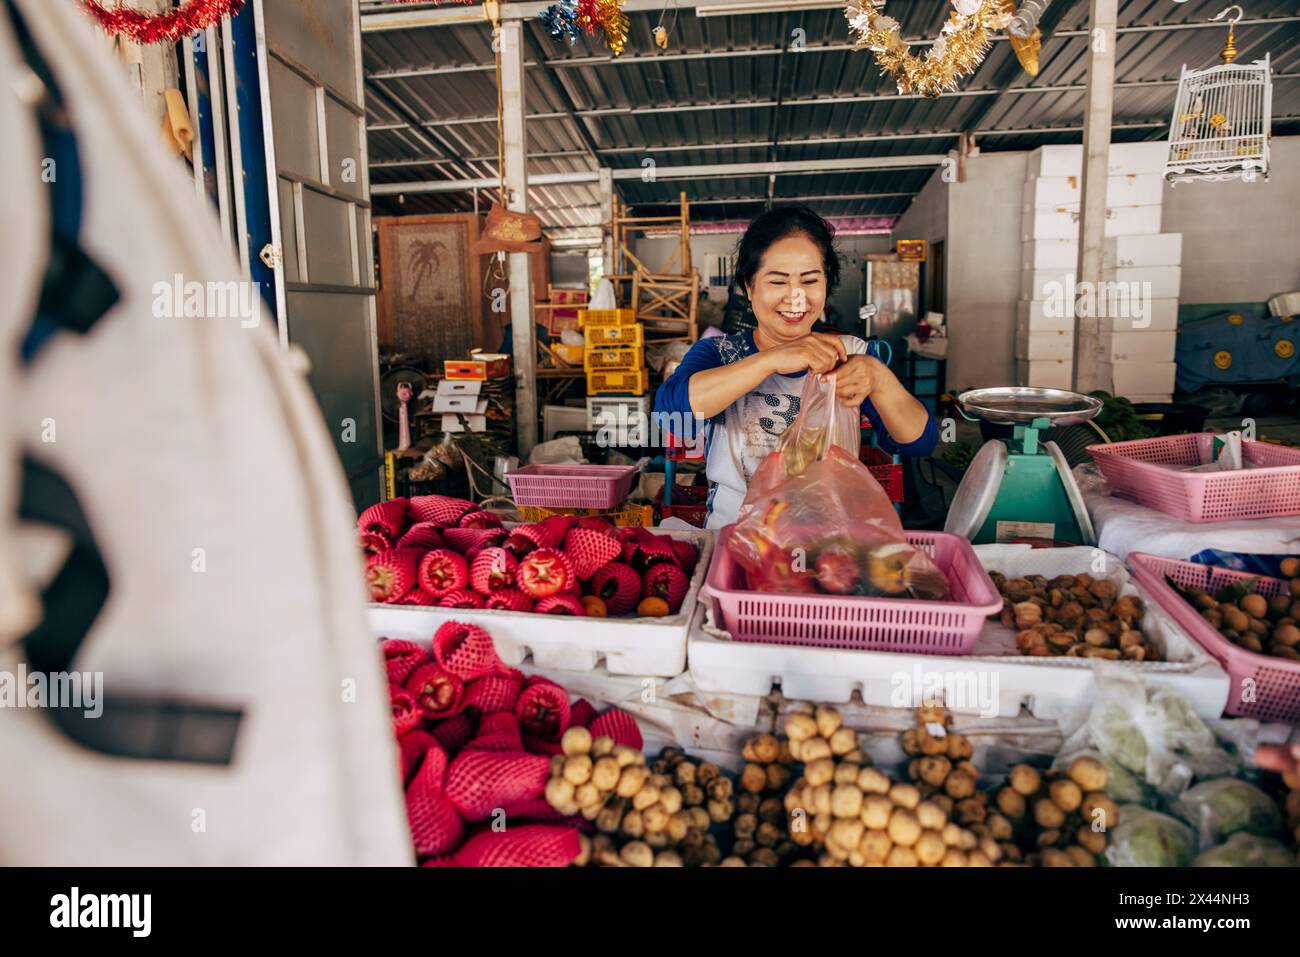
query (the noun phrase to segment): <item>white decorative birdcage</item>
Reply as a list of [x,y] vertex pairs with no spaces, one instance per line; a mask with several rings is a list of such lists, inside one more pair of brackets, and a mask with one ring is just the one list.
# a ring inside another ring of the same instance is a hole
[[1271,118],[1271,80],[1269,57],[1247,64],[1235,63],[1234,20],[1230,21],[1228,40],[1222,52],[1223,64],[1199,70],[1182,69],[1169,134],[1165,179],[1173,183],[1197,180],[1216,181],[1268,177]]

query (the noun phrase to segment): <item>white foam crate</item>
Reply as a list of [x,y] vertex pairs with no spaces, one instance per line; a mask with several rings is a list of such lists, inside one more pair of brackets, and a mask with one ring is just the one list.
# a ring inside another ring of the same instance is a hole
[[[1168,153],[1167,143],[1164,139],[1134,143],[1112,143],[1109,148],[1108,171],[1109,175],[1146,174],[1162,174]],[[1083,171],[1083,147],[1077,144],[1058,144],[1041,147],[1031,152],[1028,164],[1028,174],[1030,178],[1053,176],[1081,176]]]
[[[1049,208],[1028,208],[1022,211],[1021,236],[1022,241],[1049,239],[1078,239],[1080,214],[1077,208],[1053,207]],[[1161,232],[1162,205],[1146,205],[1142,206],[1119,206],[1107,207],[1104,225],[1104,236],[1153,235]]]
[[1142,299],[1175,299],[1179,296],[1181,281],[1181,267],[1176,265],[1167,266],[1135,267],[1105,267],[1102,278],[1108,283],[1126,283],[1128,288],[1138,292]]
[[1181,266],[1182,233],[1161,233],[1153,235],[1110,236],[1105,243],[1105,265],[1111,267]]
[[1177,333],[1173,331],[1134,331],[1130,332],[1103,330],[1101,336],[1101,350],[1103,361],[1114,363],[1137,361],[1164,363],[1174,361],[1177,345]]
[[1072,359],[1054,359],[1032,360],[1016,359],[1017,385],[1039,388],[1072,389]]
[[1070,360],[1073,354],[1073,330],[1033,330],[1017,321],[1015,348],[1015,358],[1033,360],[1052,359]]
[[[1022,189],[1022,208],[1063,207],[1078,210],[1082,195],[1082,179],[1078,175],[1039,177],[1028,179]],[[1164,183],[1163,177],[1157,173],[1145,174],[1111,175],[1107,182],[1107,205],[1112,207],[1154,205],[1162,204]]]
[[1023,243],[1022,269],[1075,269],[1078,263],[1078,239],[1031,239]]
[[[987,693],[989,699],[975,704],[951,700],[948,705],[957,713],[975,713],[995,706],[999,717],[1016,716],[1024,708],[1041,720],[1055,720],[1083,715],[1095,696],[1095,676],[1102,667],[1140,673],[1146,682],[1178,689],[1201,717],[1218,718],[1228,698],[1228,675],[1170,618],[1147,600],[1148,614],[1143,626],[1171,659],[1163,662],[1096,663],[1090,659],[1032,658],[1014,653],[1014,634],[995,621],[987,623],[974,655],[964,657],[903,654],[733,642],[714,627],[707,616],[692,629],[688,649],[691,679],[700,692],[765,695],[778,683],[785,698],[840,704],[849,702],[857,692],[866,705],[906,707],[907,691],[942,677],[954,686]],[[1122,592],[1148,598],[1130,580],[1120,560],[1106,553],[1104,569],[1096,571],[1097,549],[1083,547],[1034,551],[1024,545],[975,546],[984,566],[1012,577],[1033,573],[1048,576],[1086,572],[1115,581]]]
[[593,618],[537,614],[499,610],[459,609],[370,603],[367,610],[373,637],[411,640],[426,643],[445,621],[460,621],[481,626],[493,637],[499,657],[510,667],[518,667],[530,656],[535,668],[582,672],[594,670],[602,660],[608,673],[672,678],[685,670],[687,634],[697,607],[697,596],[705,578],[714,543],[713,533],[701,530],[650,529],[656,533],[690,541],[699,549],[699,559],[681,609],[676,615],[662,618]]
[[1174,392],[1177,369],[1177,362],[1125,361],[1100,364],[1101,382],[1110,384],[1109,392],[1116,396],[1130,397],[1134,395],[1163,394]]
[[1073,329],[1073,303],[1064,315],[1058,315],[1062,310],[1059,303],[1042,300],[1020,300],[1017,304],[1017,333],[1022,327],[1030,332],[1069,331]]

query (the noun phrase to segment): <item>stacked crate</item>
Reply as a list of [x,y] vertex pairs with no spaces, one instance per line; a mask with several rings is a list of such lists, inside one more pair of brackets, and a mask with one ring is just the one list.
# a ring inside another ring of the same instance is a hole
[[580,310],[579,322],[584,334],[584,368],[587,380],[587,392],[589,396],[617,394],[643,396],[648,388],[648,372],[645,366],[644,328],[636,321],[636,310],[626,309],[608,310]]
[[[1111,145],[1105,228],[1106,246],[1102,289],[1092,291],[1102,318],[1102,376],[1106,390],[1139,401],[1169,401],[1174,390],[1177,313],[1180,281],[1181,235],[1160,233],[1166,144],[1162,141]],[[1069,389],[1072,383],[1073,333],[1083,155],[1081,145],[1044,146],[1030,154],[1028,176],[1022,195],[1022,255],[1021,296],[1017,313],[1015,350],[1017,381],[1021,385]],[[1109,308],[1103,312],[1101,300],[1109,300]]]

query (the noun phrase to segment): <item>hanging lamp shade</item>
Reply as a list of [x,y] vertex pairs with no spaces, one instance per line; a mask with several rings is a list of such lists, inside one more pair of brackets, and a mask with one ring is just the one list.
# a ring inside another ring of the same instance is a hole
[[1252,181],[1259,176],[1268,177],[1272,95],[1269,55],[1250,64],[1236,63],[1235,18],[1221,54],[1222,64],[1199,70],[1182,69],[1170,128],[1165,173],[1166,180],[1174,184],[1193,180],[1219,181],[1237,179]]

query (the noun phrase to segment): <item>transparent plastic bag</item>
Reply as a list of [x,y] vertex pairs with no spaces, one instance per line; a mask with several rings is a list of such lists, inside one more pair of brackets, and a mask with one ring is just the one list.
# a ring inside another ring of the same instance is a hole
[[1183,793],[1173,809],[1199,832],[1202,850],[1212,849],[1238,833],[1247,833],[1257,837],[1272,838],[1280,835],[1283,828],[1283,815],[1277,803],[1265,792],[1246,781],[1235,778],[1222,778],[1203,782]]
[[1181,867],[1190,866],[1198,851],[1197,835],[1191,827],[1173,817],[1136,805],[1123,805],[1120,809],[1118,825],[1111,832],[1105,858],[1113,867]]
[[944,575],[926,554],[908,543],[900,521],[886,493],[857,458],[860,442],[860,412],[836,403],[834,380],[805,375],[799,415],[753,476],[729,545],[734,558],[746,571],[750,588],[756,591],[936,599],[947,597],[950,588]]

